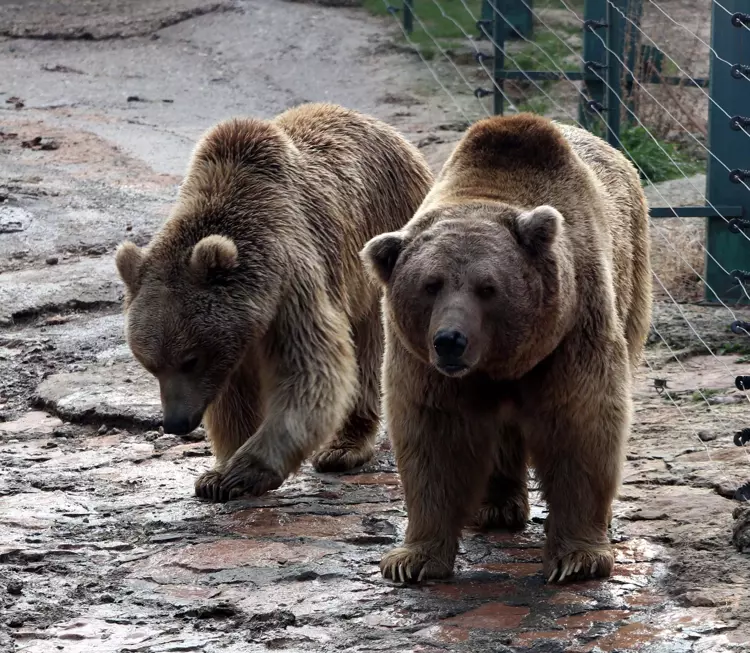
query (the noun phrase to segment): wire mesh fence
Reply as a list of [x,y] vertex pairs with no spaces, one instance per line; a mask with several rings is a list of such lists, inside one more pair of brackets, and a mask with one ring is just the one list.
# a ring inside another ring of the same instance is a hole
[[[696,411],[708,412],[721,431],[741,445],[750,439],[750,384],[750,237],[750,15],[748,4],[740,0],[405,0],[396,6],[385,0],[374,0],[395,18],[403,36],[466,124],[494,114],[528,111],[589,129],[623,151],[638,169],[650,202],[655,308],[648,362],[654,390],[677,411],[684,425],[693,426]],[[670,387],[660,370],[665,361],[684,374],[692,373],[685,359],[687,354],[703,354],[735,390],[733,412],[710,389],[697,388],[688,404]],[[707,337],[700,303],[723,321],[725,337]],[[685,332],[687,345],[665,334],[676,319]],[[713,447],[696,424],[695,437],[710,460]],[[722,479],[721,466],[716,464],[716,475]]]

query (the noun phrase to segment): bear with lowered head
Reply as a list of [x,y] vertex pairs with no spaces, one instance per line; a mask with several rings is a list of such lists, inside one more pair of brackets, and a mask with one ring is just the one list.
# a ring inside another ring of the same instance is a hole
[[367,276],[358,255],[368,238],[400,228],[411,218],[428,191],[433,178],[421,154],[392,128],[370,117],[330,104],[307,104],[288,110],[272,120],[234,119],[217,124],[199,141],[170,217],[145,249],[127,241],[118,249],[115,262],[126,287],[126,338],[136,359],[159,380],[165,432],[185,435],[204,421],[216,458],[216,466],[196,479],[196,495],[220,502],[245,494],[259,495],[278,486],[320,447],[312,462],[319,471],[342,471],[365,463],[373,454],[380,413],[380,373],[383,345],[382,324],[379,312],[380,287]]
[[527,491],[528,464],[533,465],[549,510],[545,526],[544,570],[549,582],[609,576],[615,562],[608,535],[612,503],[617,491],[631,416],[631,379],[641,357],[650,322],[651,282],[647,207],[636,170],[624,156],[591,133],[528,114],[482,120],[468,129],[412,220],[402,229],[374,237],[361,252],[366,266],[385,289],[383,301],[385,328],[384,411],[405,494],[409,521],[404,544],[381,559],[384,577],[409,582],[452,575],[462,527],[523,529],[530,515]]

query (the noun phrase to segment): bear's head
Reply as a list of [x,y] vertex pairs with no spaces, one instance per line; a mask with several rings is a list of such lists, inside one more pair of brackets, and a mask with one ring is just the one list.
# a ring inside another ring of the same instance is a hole
[[[143,249],[130,242],[121,244],[116,253],[116,267],[126,287],[126,337],[134,357],[159,381],[165,432],[187,434],[200,424],[204,411],[216,397],[245,356],[252,341],[262,337],[272,320],[280,291],[280,278],[261,261],[244,260],[234,241],[226,236],[213,234],[183,247],[158,241]],[[251,260],[254,255],[249,253],[243,258]]]
[[514,379],[526,373],[551,351],[547,341],[557,333],[564,306],[575,299],[562,293],[573,293],[564,247],[559,244],[564,235],[564,222],[560,213],[548,205],[525,211],[504,205],[470,202],[431,211],[418,218],[423,228],[415,234],[413,226],[375,237],[366,244],[361,255],[371,275],[385,287],[386,312],[399,339],[408,351],[446,376],[461,377],[474,372],[486,372],[495,378]]

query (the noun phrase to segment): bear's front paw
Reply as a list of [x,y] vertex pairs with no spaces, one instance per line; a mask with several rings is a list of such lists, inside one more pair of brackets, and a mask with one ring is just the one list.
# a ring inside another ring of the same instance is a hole
[[243,456],[236,460],[232,459],[221,471],[213,470],[202,475],[196,482],[196,494],[201,497],[216,502],[226,502],[244,496],[259,496],[269,491],[280,487],[285,479],[281,475],[267,467],[262,463],[254,458]]
[[285,479],[278,473],[266,467],[258,461],[253,461],[249,464],[239,464],[229,465],[223,475],[220,487],[220,491],[223,498],[221,500],[226,501],[234,499],[244,495],[253,496],[259,496],[281,486]]
[[526,527],[529,516],[529,505],[526,496],[519,495],[512,497],[501,503],[486,503],[482,504],[472,519],[471,526],[478,530],[484,530],[505,529],[512,532],[517,532],[522,530]]
[[200,475],[195,482],[195,496],[213,501],[219,501],[219,491],[222,475],[220,471],[213,469]]
[[319,452],[312,457],[312,463],[315,470],[322,473],[331,472],[344,472],[361,466],[368,462],[374,454],[374,447],[369,443],[358,447],[345,447],[331,446],[324,449]]
[[595,578],[604,578],[610,576],[614,565],[614,556],[609,546],[603,546],[588,550],[579,550],[560,556],[545,556],[544,571],[548,583],[556,582],[561,583],[567,581],[577,581]]
[[407,546],[394,549],[386,554],[381,560],[380,569],[384,578],[397,582],[408,583],[417,583],[427,579],[447,578],[453,574],[453,561],[443,561],[430,555],[421,548]]

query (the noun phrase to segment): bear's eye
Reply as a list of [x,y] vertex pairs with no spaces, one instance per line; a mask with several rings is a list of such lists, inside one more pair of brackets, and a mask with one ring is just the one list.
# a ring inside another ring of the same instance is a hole
[[435,280],[437,281],[432,281],[425,284],[424,288],[425,292],[429,295],[437,295],[443,286],[443,282],[439,280]]
[[484,285],[477,288],[476,293],[481,299],[488,299],[494,296],[495,292],[495,288],[490,285]]
[[188,374],[194,371],[197,365],[198,361],[197,357],[191,356],[183,361],[180,366],[180,372],[184,374]]

